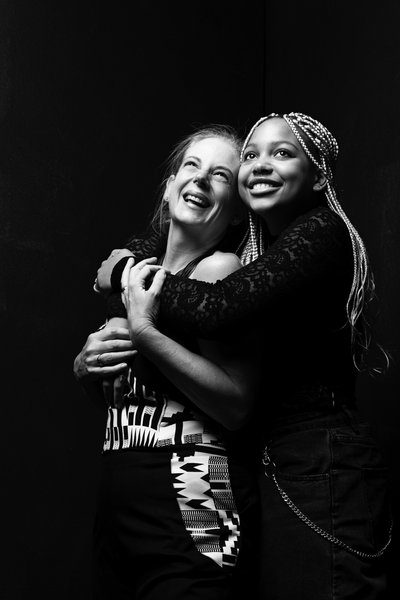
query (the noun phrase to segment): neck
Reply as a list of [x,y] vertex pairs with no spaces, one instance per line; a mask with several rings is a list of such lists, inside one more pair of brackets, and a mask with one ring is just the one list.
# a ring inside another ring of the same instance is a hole
[[277,236],[285,229],[296,219],[301,215],[307,213],[320,204],[316,200],[313,196],[293,207],[286,207],[288,208],[277,207],[276,210],[272,209],[266,214],[260,216],[266,225],[270,234],[274,236]]
[[167,244],[163,262],[163,266],[173,274],[184,268],[187,264],[199,256],[203,254],[216,245],[217,240],[211,240],[207,241],[200,239],[193,235],[193,232],[188,232],[181,228],[176,226],[171,222],[168,234]]

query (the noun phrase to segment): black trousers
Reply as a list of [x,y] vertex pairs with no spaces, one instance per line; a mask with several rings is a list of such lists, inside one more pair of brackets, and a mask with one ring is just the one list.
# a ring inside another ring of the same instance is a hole
[[131,450],[124,452],[111,452],[102,457],[103,464],[94,536],[95,576],[95,598],[99,600],[226,600],[243,598],[250,589],[255,587],[255,560],[253,554],[258,521],[258,500],[255,481],[250,478],[247,468],[228,460],[226,456],[211,455],[189,447],[181,447],[172,451]]
[[[388,541],[391,522],[391,516],[386,482],[387,470],[381,455],[367,425],[350,411],[347,415],[340,411],[325,418],[310,419],[271,432],[267,453],[275,464],[275,469],[267,468],[268,477],[260,460],[259,482],[262,506],[261,559],[261,586],[257,599],[266,600],[344,600],[350,599],[375,600],[386,598],[386,572],[385,555],[374,558],[366,556],[376,554]],[[312,523],[360,553],[353,553],[326,538],[299,518],[282,497],[271,475],[273,471],[280,488],[295,505]]]

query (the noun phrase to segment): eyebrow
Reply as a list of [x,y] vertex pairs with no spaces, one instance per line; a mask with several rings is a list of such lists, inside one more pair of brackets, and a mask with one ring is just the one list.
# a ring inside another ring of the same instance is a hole
[[[282,144],[287,144],[298,150],[299,148],[298,146],[287,140],[275,140],[270,143],[272,146],[276,146]],[[255,147],[257,143],[253,142],[249,142],[244,151],[248,149],[250,147]]]
[[287,144],[291,146],[296,149],[298,149],[298,146],[295,144],[287,140],[278,140],[271,143],[274,145]]

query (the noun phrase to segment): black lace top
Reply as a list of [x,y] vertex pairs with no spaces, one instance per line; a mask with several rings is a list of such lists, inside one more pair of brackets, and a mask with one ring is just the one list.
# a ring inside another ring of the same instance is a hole
[[[160,317],[170,328],[198,338],[213,338],[230,333],[238,326],[255,327],[259,333],[259,355],[262,359],[262,371],[265,379],[261,382],[262,393],[278,413],[302,409],[308,401],[307,389],[326,389],[350,397],[354,391],[355,372],[353,368],[349,328],[346,324],[346,303],[352,281],[353,263],[349,234],[343,221],[327,207],[318,207],[296,219],[270,246],[262,256],[224,279],[213,284],[168,275],[163,288]],[[128,245],[138,260],[156,254],[162,242],[158,236],[152,236],[148,239],[133,239]],[[118,314],[117,303],[110,305],[110,316]]]

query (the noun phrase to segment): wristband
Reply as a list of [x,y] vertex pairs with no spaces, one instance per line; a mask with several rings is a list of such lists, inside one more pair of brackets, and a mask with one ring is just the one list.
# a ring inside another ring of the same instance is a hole
[[110,278],[110,282],[112,291],[117,293],[122,291],[121,285],[121,281],[122,273],[125,267],[127,262],[133,256],[128,256],[121,258],[119,262],[115,265],[112,271]]

